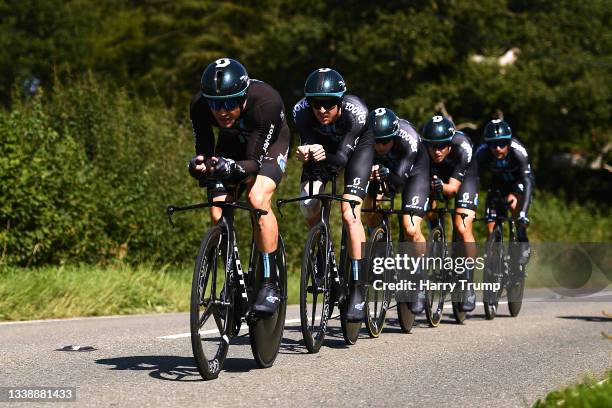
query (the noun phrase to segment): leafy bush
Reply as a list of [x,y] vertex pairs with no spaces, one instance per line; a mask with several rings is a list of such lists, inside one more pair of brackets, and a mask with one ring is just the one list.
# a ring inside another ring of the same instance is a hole
[[49,94],[40,95],[30,102],[15,103],[11,112],[0,112],[0,191],[2,198],[0,213],[2,259],[5,263],[21,265],[59,263],[69,260],[93,262],[121,259],[133,262],[163,259],[175,260],[191,256],[202,227],[197,218],[192,217],[177,230],[170,230],[164,211],[167,203],[197,200],[199,193],[184,167],[192,149],[187,128],[176,124],[174,113],[157,101],[143,102],[129,96],[125,90],[112,88],[99,83],[91,75],[65,88],[58,84]]
[[600,383],[596,383],[593,378],[587,378],[583,383],[549,393],[544,400],[539,400],[534,403],[533,408],[579,407],[582,408],[612,406],[612,371],[608,371],[604,380]]

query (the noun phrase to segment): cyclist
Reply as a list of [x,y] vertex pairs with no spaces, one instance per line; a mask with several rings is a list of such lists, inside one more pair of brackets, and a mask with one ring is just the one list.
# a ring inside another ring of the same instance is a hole
[[[478,187],[479,183],[475,159],[472,161],[473,149],[471,141],[464,133],[456,130],[455,126],[451,120],[442,116],[434,116],[424,126],[422,136],[431,160],[431,190],[433,195],[438,198],[442,196],[448,198],[455,197],[455,214],[453,220],[454,230],[463,244],[466,260],[471,258],[472,262],[466,262],[464,279],[469,283],[473,283],[473,262],[476,257],[476,249],[472,226],[475,217],[478,201]],[[475,307],[475,292],[470,284],[462,300],[462,309],[466,312],[472,311]]]
[[[269,212],[259,218],[259,227],[254,230],[256,245],[262,254],[264,279],[253,308],[256,313],[273,314],[279,306],[279,292],[275,260],[278,242],[278,230],[277,221],[271,209],[271,199],[285,171],[290,136],[285,117],[283,101],[277,91],[264,82],[249,78],[245,67],[237,61],[229,58],[221,58],[211,63],[205,68],[201,80],[201,89],[191,101],[190,114],[195,142],[196,156],[189,161],[189,173],[200,181],[200,185],[208,187],[208,196],[214,201],[236,200],[242,191],[246,188],[250,205]],[[211,217],[216,224],[221,218],[221,208],[211,207]],[[216,145],[212,127],[219,129]],[[213,165],[207,166],[206,159],[211,159]]]
[[[373,138],[362,134],[366,123],[367,107],[360,99],[352,95],[346,95],[345,81],[337,71],[329,68],[320,68],[311,73],[306,80],[304,90],[305,96],[294,106],[293,113],[295,123],[300,136],[300,144],[296,152],[296,159],[303,163],[310,161],[323,162],[335,172],[345,168],[345,186],[343,198],[357,201],[361,203],[355,208],[355,219],[349,203],[342,203],[342,219],[348,233],[348,244],[351,272],[350,296],[347,312],[347,320],[358,321],[364,319],[364,284],[367,279],[366,262],[362,259],[361,243],[365,242],[365,233],[360,216],[361,204],[366,192],[373,156]],[[328,179],[326,175],[308,174],[313,167],[304,165],[301,179],[301,196],[308,195],[308,180],[315,178],[312,193],[316,194],[323,190]],[[313,226],[319,221],[320,207],[318,200],[306,200],[301,202],[300,208],[308,225]],[[342,303],[345,295],[334,280],[333,292],[337,300]]]
[[[501,119],[494,119],[485,126],[484,133],[484,139],[485,143],[479,146],[476,152],[476,159],[478,166],[478,172],[481,177],[488,171],[491,175],[489,190],[498,190],[507,201],[511,202],[510,209],[517,222],[517,233],[518,239],[522,244],[519,259],[520,264],[526,264],[529,257],[529,243],[526,230],[529,224],[528,212],[532,196],[534,181],[526,148],[523,144],[513,137],[510,126]],[[490,196],[487,196],[486,205],[487,228],[489,235],[493,231],[495,214],[498,209],[494,207]]]
[[[371,208],[373,199],[382,198],[379,194],[380,183],[384,183],[388,194],[397,192],[402,194],[402,209],[412,214],[403,214],[401,223],[404,237],[409,241],[417,244],[415,256],[423,255],[425,251],[425,238],[421,231],[421,222],[426,210],[429,198],[430,180],[429,157],[418,133],[412,124],[406,120],[398,118],[392,110],[385,108],[379,108],[369,113],[367,123],[368,132],[373,133],[375,157],[365,206]],[[411,303],[411,309],[413,313],[418,314],[424,310],[425,292],[418,290],[418,296]],[[380,223],[381,216],[374,213],[370,213],[365,216],[368,227],[373,227]],[[421,276],[422,271],[418,271],[417,277]]]

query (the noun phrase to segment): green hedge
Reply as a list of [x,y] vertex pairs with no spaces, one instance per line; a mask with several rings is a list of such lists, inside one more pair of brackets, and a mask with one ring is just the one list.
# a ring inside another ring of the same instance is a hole
[[176,124],[175,113],[156,101],[143,102],[129,96],[125,90],[111,88],[98,83],[95,78],[89,76],[67,88],[58,85],[47,94],[38,95],[34,100],[24,102],[14,101],[11,112],[0,112],[0,238],[3,264],[36,265],[69,261],[106,262],[119,259],[132,262],[168,260],[172,261],[193,254],[193,243],[197,242],[203,226],[203,219],[193,218],[180,224],[178,229],[171,231],[163,210],[168,203],[194,201],[201,195],[185,169],[185,164],[192,153],[189,128]]

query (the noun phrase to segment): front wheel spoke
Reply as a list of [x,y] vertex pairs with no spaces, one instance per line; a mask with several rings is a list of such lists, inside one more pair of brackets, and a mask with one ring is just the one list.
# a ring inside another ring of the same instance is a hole
[[312,325],[314,328],[315,322],[317,303],[317,294],[315,294],[313,295],[313,299],[312,316]]
[[[222,320],[218,313],[217,313],[213,315],[217,328],[220,334],[223,335],[226,333],[226,325],[227,319]],[[229,314],[229,310],[226,310],[226,316],[228,312]]]
[[213,305],[209,305],[206,309],[202,315],[199,320],[199,328],[201,329],[204,325],[208,319],[213,313],[213,308],[217,306]]

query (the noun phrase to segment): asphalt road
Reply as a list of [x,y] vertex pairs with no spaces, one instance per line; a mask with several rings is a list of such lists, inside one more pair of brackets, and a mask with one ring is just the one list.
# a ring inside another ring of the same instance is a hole
[[[612,367],[612,341],[604,338],[602,331],[612,335],[612,319],[603,316],[601,310],[612,311],[612,291],[579,301],[543,300],[542,296],[525,303],[519,317],[510,318],[505,305],[500,306],[501,315],[492,321],[486,321],[480,305],[464,325],[457,325],[449,313],[438,328],[429,328],[422,319],[409,335],[401,333],[392,310],[381,338],[371,340],[364,330],[356,345],[348,347],[343,342],[338,320],[331,321],[330,332],[319,354],[307,354],[301,340],[297,306],[289,307],[281,352],[271,369],[258,369],[253,361],[247,335],[233,339],[224,369],[216,381],[203,382],[197,373],[188,335],[188,313],[91,318],[30,322],[0,323],[0,386],[76,386],[76,402],[59,404],[65,406],[238,406],[307,406],[327,404],[334,406],[417,406],[455,407],[470,406],[520,407],[529,406],[552,390],[581,379],[587,374],[599,376]],[[93,346],[96,350],[87,352],[57,351],[67,345]]]

